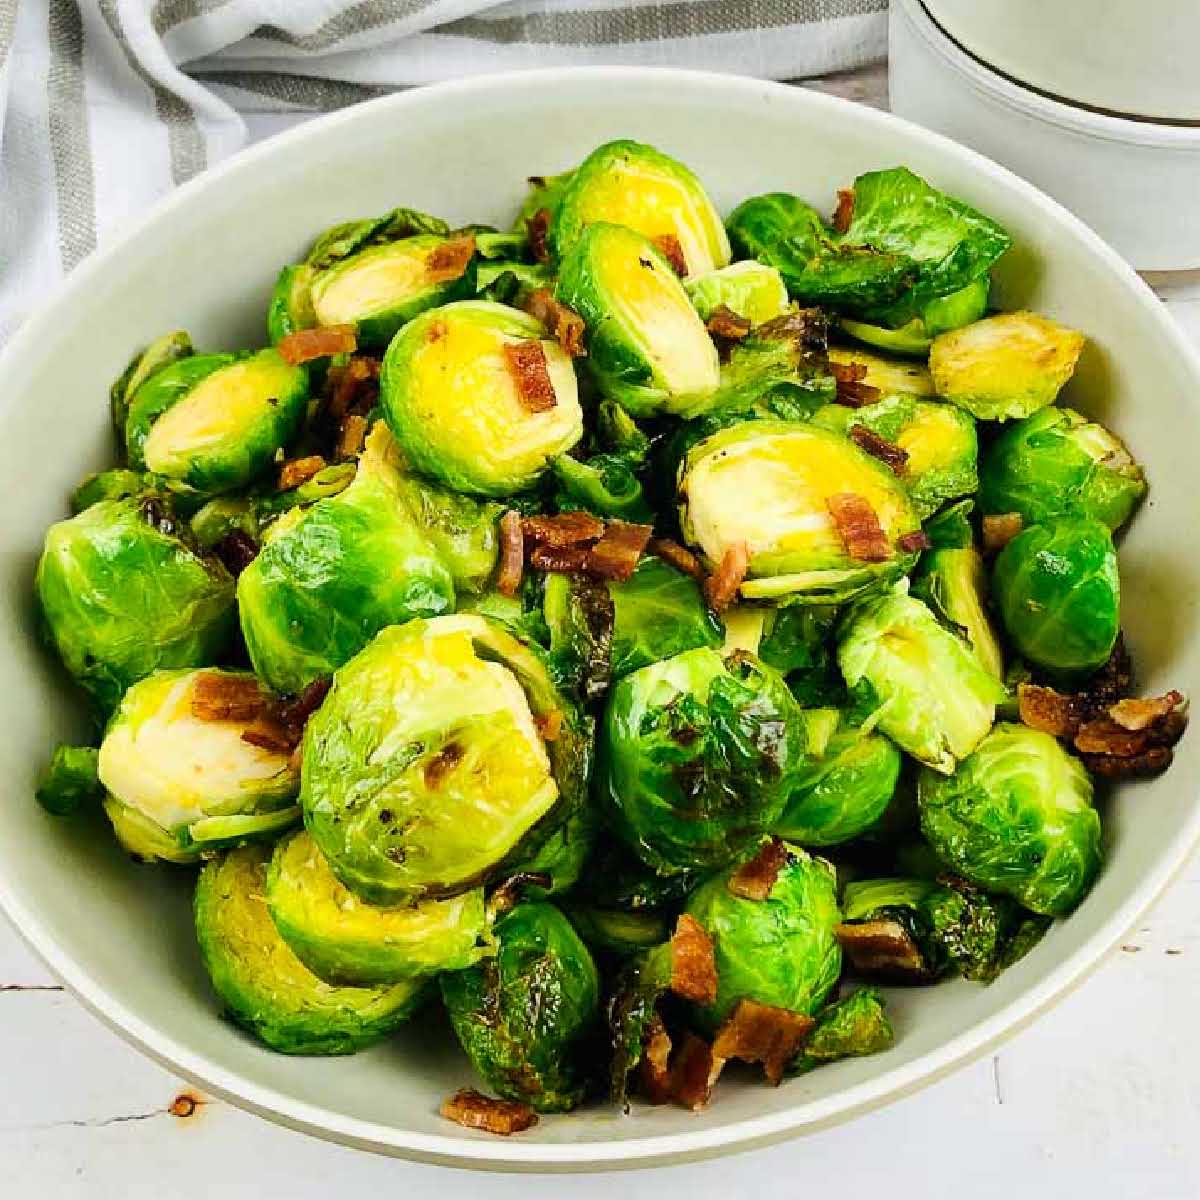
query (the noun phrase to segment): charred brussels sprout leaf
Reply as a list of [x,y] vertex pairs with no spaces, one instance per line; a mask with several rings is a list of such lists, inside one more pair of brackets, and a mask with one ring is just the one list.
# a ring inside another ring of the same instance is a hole
[[167,366],[194,353],[189,335],[182,329],[163,335],[133,357],[122,374],[113,384],[110,390],[111,415],[122,456],[125,452],[126,430],[131,399],[141,386],[156,373]]
[[684,285],[702,320],[708,321],[718,309],[725,308],[757,326],[782,315],[788,310],[788,294],[781,275],[775,268],[750,259],[692,277]]
[[324,270],[373,245],[380,245],[416,235],[446,236],[450,232],[446,221],[414,209],[396,208],[378,217],[347,221],[329,228],[316,239],[305,259],[305,264],[317,270]]
[[94,747],[59,745],[54,751],[51,759],[39,774],[35,794],[37,800],[46,811],[56,815],[70,815],[100,800],[104,792],[98,776],[98,751]]
[[549,633],[549,660],[555,677],[561,686],[587,703],[604,695],[610,682],[613,629],[613,604],[608,590],[602,582],[577,574],[550,573],[546,576],[543,587],[543,612]]
[[614,828],[649,866],[665,873],[723,865],[779,818],[791,779],[805,755],[805,734],[798,707],[777,672],[745,654],[723,661],[715,650],[700,647],[626,675],[611,691],[602,727],[600,751],[604,791]]
[[623,843],[602,834],[586,874],[575,893],[576,898],[600,909],[639,912],[654,910],[676,911],[699,881],[699,872],[660,874],[649,867]]
[[802,1051],[791,1064],[790,1073],[805,1073],[825,1063],[848,1057],[866,1056],[890,1049],[894,1042],[894,1033],[885,1011],[885,1000],[876,988],[861,988],[846,998],[830,1004],[817,1015],[816,1025],[806,1039]]
[[299,1055],[330,1055],[354,1053],[384,1038],[404,1022],[422,1000],[423,982],[409,979],[389,986],[372,988],[332,987],[311,974],[287,946],[272,922],[264,896],[268,848],[244,846],[208,863],[200,873],[195,896],[195,923],[201,954],[216,991],[232,1018],[277,1052]]
[[948,506],[941,512],[926,521],[923,528],[930,542],[930,550],[935,551],[942,549],[965,549],[974,547],[974,530],[971,523],[971,518],[975,505],[974,500],[967,498]]
[[981,556],[973,546],[959,548],[942,548],[929,551],[922,558],[913,583],[913,595],[924,601],[941,620],[965,638],[981,665],[996,679],[1004,680],[1004,664],[1000,645],[988,615],[986,574]]
[[941,859],[956,872],[979,887],[1009,895],[1035,913],[1062,917],[1073,909],[1090,887],[1101,863],[1100,820],[1092,804],[1092,786],[1085,768],[1050,735],[1023,726],[1001,723],[949,778],[925,770],[919,777],[919,798],[922,832]]
[[814,706],[843,703],[845,699],[845,686],[837,666],[833,643],[833,634],[837,613],[836,608],[813,605],[788,607],[765,612],[762,637],[757,652],[764,662],[783,673],[793,694],[801,705]]
[[566,918],[551,904],[536,902],[517,905],[495,923],[496,955],[468,969],[441,976],[442,996],[458,1039],[486,1084],[504,1098],[522,1101],[543,1112],[562,1112],[574,1108],[582,1098],[588,1082],[585,1073],[587,1044],[597,1031],[599,1019],[599,978],[590,954]]

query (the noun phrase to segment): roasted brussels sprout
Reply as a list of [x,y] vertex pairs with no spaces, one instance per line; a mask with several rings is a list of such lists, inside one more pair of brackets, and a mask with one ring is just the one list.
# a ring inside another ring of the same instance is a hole
[[1012,896],[1034,913],[1061,917],[1072,911],[1089,888],[1101,864],[1100,820],[1092,804],[1092,785],[1085,768],[1050,735],[1018,724],[1000,723],[949,778],[926,770],[920,772],[918,791],[922,832],[940,858],[961,876],[980,887]]
[[506,495],[532,487],[554,458],[570,450],[583,436],[582,414],[571,360],[556,341],[544,339],[541,324],[523,312],[485,301],[462,301],[427,312],[408,323],[391,342],[383,362],[380,397],[385,418],[411,464],[421,473],[469,495]]
[[774,267],[749,259],[696,276],[685,282],[685,288],[702,320],[707,322],[718,309],[725,308],[757,326],[783,315],[789,306],[787,290],[781,275]]
[[798,605],[779,609],[765,609],[762,633],[757,652],[764,662],[783,673],[793,694],[802,705],[811,706],[837,705],[845,701],[846,689],[837,666],[833,643],[833,634],[838,612],[833,606]]
[[567,910],[570,921],[585,944],[598,953],[626,957],[652,948],[667,940],[670,931],[666,918],[659,913],[647,910],[604,909],[580,905],[571,905]]
[[650,146],[620,139],[598,147],[579,165],[564,184],[553,210],[550,244],[556,258],[565,259],[589,227],[601,222],[626,227],[677,256],[689,277],[728,265],[730,250],[724,224],[700,182],[688,168]]
[[714,1003],[696,1008],[697,1021],[706,1029],[716,1029],[741,998],[813,1016],[820,1009],[836,983],[841,970],[841,953],[834,931],[840,920],[833,868],[824,860],[812,857],[796,847],[784,846],[781,865],[765,899],[751,899],[730,889],[738,867],[728,869],[703,883],[690,897],[684,910],[695,918],[714,941],[719,992]]
[[314,268],[306,264],[292,264],[282,268],[272,291],[267,314],[267,330],[269,342],[276,345],[285,337],[300,330],[316,327],[317,321],[312,305],[311,287],[317,273]]
[[1027,660],[1056,674],[1079,675],[1098,669],[1111,655],[1120,629],[1120,586],[1116,553],[1107,526],[1089,518],[1063,518],[1051,524],[1029,526],[1007,543],[996,558],[993,571],[994,598],[1004,627],[1016,650]]
[[92,697],[103,716],[116,706],[125,688],[159,668],[198,666],[212,662],[229,646],[234,626],[234,583],[219,561],[196,555],[174,532],[174,520],[157,501],[129,499],[96,503],[72,519],[55,524],[47,532],[44,551],[36,572],[35,587],[47,630],[67,669]]
[[[391,904],[460,893],[496,876],[506,864],[524,859],[564,819],[583,805],[589,753],[576,713],[551,682],[541,657],[498,625],[476,615],[459,614],[387,628],[335,675],[329,696],[308,723],[304,742],[301,799],[308,829],[341,883],[369,903]],[[538,720],[558,724],[552,741],[543,739]]]
[[211,848],[279,832],[300,818],[295,802],[300,779],[286,751],[269,750],[242,739],[254,717],[220,715],[205,708],[207,693],[228,690],[259,699],[253,675],[208,669],[160,671],[128,688],[98,750],[98,778],[107,791],[105,807],[120,841],[131,853],[149,860],[192,861]]
[[195,353],[189,336],[184,330],[176,330],[159,337],[144,350],[135,355],[110,389],[110,402],[113,425],[121,454],[125,453],[126,428],[131,399],[141,386],[153,375],[163,368]]
[[533,850],[532,854],[504,870],[505,879],[500,888],[512,881],[520,898],[534,900],[559,896],[574,889],[579,882],[590,859],[598,834],[598,817],[595,807],[590,800],[573,812]]
[[153,481],[143,473],[120,468],[113,469],[90,475],[81,482],[71,497],[71,512],[76,515],[100,501],[116,501],[150,494],[153,490]]
[[457,1037],[475,1067],[491,1089],[504,1098],[522,1101],[543,1112],[568,1111],[579,1103],[587,1085],[584,1048],[599,1026],[599,977],[587,948],[560,910],[543,901],[518,904],[495,922],[496,956],[467,969],[441,976],[442,997]]
[[861,383],[878,390],[881,400],[902,396],[934,400],[936,395],[931,376],[925,366],[914,362],[899,360],[859,348],[832,345],[826,350],[830,364],[863,369]]
[[277,930],[300,961],[322,981],[335,985],[370,987],[470,966],[492,951],[482,888],[451,897],[390,909],[366,904],[339,883],[309,833],[299,829],[277,843],[266,876],[266,903]]
[[654,523],[654,513],[647,500],[641,483],[629,463],[620,455],[600,454],[583,461],[570,455],[563,455],[553,460],[552,469],[557,486],[555,503],[559,511],[585,511],[604,518],[613,518],[640,524]]
[[1072,375],[1085,341],[1083,335],[1035,313],[1013,312],[990,317],[937,337],[930,348],[929,369],[939,396],[962,407],[980,419],[1002,420],[1027,417],[1051,404]]
[[[242,631],[255,670],[275,691],[297,693],[315,679],[329,675],[364,647],[379,629],[417,617],[436,616],[453,610],[455,597],[452,574],[405,502],[414,495],[414,484],[404,479],[395,446],[385,427],[379,424],[371,431],[353,483],[338,495],[286,515],[268,529],[261,551],[239,577],[237,590]],[[447,514],[454,498],[447,496]]]
[[[956,292],[931,300],[913,317],[910,305],[903,299],[890,311],[886,309],[876,314],[875,323],[844,317],[839,320],[840,328],[856,340],[888,352],[923,358],[927,356],[934,337],[978,320],[986,316],[990,285],[989,277],[982,276]],[[901,322],[896,325],[888,324],[889,320]]]
[[885,1003],[880,992],[874,988],[860,988],[849,996],[828,1005],[817,1014],[816,1024],[805,1040],[802,1050],[790,1066],[789,1073],[803,1074],[825,1063],[849,1057],[865,1056],[885,1051],[893,1046],[894,1034],[885,1011]]
[[980,508],[986,514],[1018,513],[1026,524],[1045,523],[1062,516],[1088,517],[1104,522],[1112,532],[1124,525],[1147,490],[1142,470],[1119,439],[1098,423],[1090,422],[1073,409],[1049,407],[1024,420],[1010,424],[990,446],[980,465]]
[[299,1055],[331,1055],[353,1053],[386,1037],[407,1019],[423,998],[424,980],[410,978],[388,986],[367,988],[329,986],[307,970],[281,937],[270,916],[265,899],[268,848],[247,845],[208,863],[200,873],[195,894],[195,924],[202,958],[217,993],[233,1019],[277,1052]]
[[992,726],[996,706],[1007,697],[1003,685],[986,672],[965,642],[942,626],[927,606],[914,597],[895,591],[860,603],[847,614],[838,631],[838,659],[845,681],[864,704],[877,710],[879,728],[909,754],[937,771],[948,774],[975,748]]
[[[678,490],[682,531],[690,544],[698,546],[712,567],[720,564],[726,553],[742,545],[748,552],[746,579],[740,588],[743,599],[825,603],[847,600],[872,585],[896,577],[913,566],[915,556],[897,547],[898,539],[920,527],[903,485],[890,469],[839,434],[808,424],[761,420],[734,425],[705,439],[688,452],[681,467]],[[871,507],[888,548],[854,557],[830,512],[830,498],[849,494]]]
[[299,430],[308,398],[307,370],[289,364],[272,348],[252,354],[209,354],[188,356],[158,370],[130,398],[126,435],[130,466],[156,475],[178,490],[206,496],[243,487],[265,471],[275,460],[277,453]]
[[105,791],[98,777],[98,750],[94,747],[59,745],[54,751],[51,759],[39,774],[35,792],[36,798],[45,810],[56,815],[69,815],[101,799]]
[[988,614],[987,595],[987,579],[981,555],[972,545],[960,548],[934,548],[923,555],[913,581],[912,594],[925,602],[937,616],[966,639],[980,664],[996,679],[1003,680],[1005,675],[1002,651]]
[[582,315],[588,330],[587,368],[601,393],[618,402],[635,417],[663,414],[690,416],[707,408],[719,384],[720,370],[717,350],[668,259],[651,242],[630,228],[600,222],[587,226],[562,262],[555,297]]
[[799,709],[780,675],[751,656],[738,654],[725,661],[711,648],[697,648],[624,676],[612,689],[602,725],[599,754],[603,777],[602,788],[613,828],[648,865],[663,873],[722,866],[778,820],[792,780],[806,753],[805,735]]

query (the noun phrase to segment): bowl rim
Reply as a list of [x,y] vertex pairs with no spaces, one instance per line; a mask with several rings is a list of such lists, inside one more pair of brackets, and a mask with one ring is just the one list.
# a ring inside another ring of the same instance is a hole
[[[351,1146],[436,1164],[507,1171],[575,1171],[624,1169],[687,1161],[760,1146],[835,1124],[915,1091],[975,1059],[1026,1025],[1073,989],[1100,964],[1183,867],[1200,838],[1200,805],[1194,805],[1187,824],[1177,828],[1148,872],[1084,944],[996,1014],[913,1060],[830,1096],[806,1099],[787,1109],[740,1120],[716,1128],[607,1141],[544,1143],[467,1133],[427,1134],[349,1117],[245,1079],[143,1021],[56,942],[35,911],[21,899],[7,879],[0,856],[0,907],[22,938],[66,986],[102,1022],[161,1065],[224,1100],[293,1129]],[[1086,224],[1029,183],[973,150],[893,115],[810,89],[731,74],[657,67],[568,67],[494,73],[398,92],[319,117],[244,149],[168,194],[81,263],[26,320],[0,354],[0,374],[39,342],[59,307],[104,274],[149,226],[169,219],[195,195],[332,127],[476,96],[509,87],[569,87],[579,79],[619,86],[624,82],[679,83],[751,97],[765,96],[831,120],[852,109],[857,120],[886,129],[902,129],[906,137],[1018,191],[1034,210],[1056,223],[1067,223],[1096,258],[1123,283],[1199,380],[1200,356],[1146,283]]]

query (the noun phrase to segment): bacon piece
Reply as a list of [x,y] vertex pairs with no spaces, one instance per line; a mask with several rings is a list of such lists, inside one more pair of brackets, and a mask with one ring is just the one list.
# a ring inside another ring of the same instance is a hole
[[673,1097],[678,1104],[695,1112],[704,1108],[709,1102],[713,1088],[724,1065],[724,1061],[714,1056],[711,1046],[698,1036],[688,1032],[675,1056],[671,1071]]
[[190,704],[191,714],[200,720],[213,722],[226,721],[251,722],[267,709],[270,699],[260,688],[256,679],[216,672],[206,672],[198,675],[193,686]]
[[656,1105],[668,1103],[673,1097],[673,1084],[670,1063],[672,1040],[660,1017],[656,1014],[651,1020],[643,1040],[642,1055],[639,1065],[639,1079],[643,1093],[649,1102]]
[[1075,748],[1082,754],[1102,754],[1119,757],[1133,757],[1145,750],[1149,742],[1148,731],[1132,731],[1124,728],[1105,716],[1088,721],[1080,726],[1074,737]]
[[462,1088],[442,1103],[440,1110],[442,1116],[467,1128],[480,1130],[501,1136],[507,1136],[524,1131],[536,1125],[538,1117],[531,1107],[523,1103],[489,1097],[471,1088]]
[[768,898],[780,872],[789,861],[789,853],[783,841],[777,837],[773,837],[762,845],[754,857],[740,866],[728,879],[727,888],[732,894],[741,898],[756,901],[764,901]]
[[601,537],[588,551],[586,568],[589,573],[601,578],[625,582],[631,577],[646,547],[652,532],[652,526],[632,523],[616,520],[609,520]]
[[317,359],[343,353],[351,353],[358,347],[355,326],[346,324],[320,327],[295,331],[284,336],[278,343],[276,348],[281,357],[289,364],[295,366]]
[[235,579],[254,561],[261,549],[255,539],[241,530],[234,530],[217,542],[213,549],[216,555]]
[[296,748],[300,741],[294,731],[270,714],[264,713],[255,720],[253,724],[242,732],[240,740],[272,753],[289,756]]
[[597,541],[605,532],[605,523],[590,513],[579,511],[571,511],[554,515],[545,514],[521,518],[521,528],[524,536],[534,543],[557,548],[574,546]]
[[296,698],[281,702],[277,709],[278,716],[284,724],[298,731],[297,743],[309,718],[323,703],[331,687],[332,681],[326,676],[311,681]]
[[352,412],[344,418],[340,429],[335,453],[340,461],[349,461],[361,454],[365,442],[368,426],[366,417]]
[[832,221],[833,227],[838,234],[845,234],[850,227],[853,218],[855,203],[855,191],[851,188],[846,189],[839,189],[837,195],[837,204]]
[[460,278],[465,272],[475,252],[476,246],[475,238],[469,234],[448,240],[435,247],[425,260],[425,276],[427,281],[432,284],[448,282]]
[[1022,683],[1018,688],[1018,702],[1020,719],[1025,725],[1061,738],[1073,738],[1078,730],[1086,712],[1086,704],[1080,696],[1063,693],[1046,686]]
[[652,538],[648,544],[648,550],[683,573],[699,580],[704,574],[702,565],[697,557],[691,552],[671,539],[663,538]]
[[327,465],[324,458],[318,454],[287,461],[280,468],[277,485],[278,491],[289,491],[303,484],[320,472]]
[[1120,700],[1109,707],[1108,714],[1112,721],[1126,730],[1137,731],[1144,730],[1160,719],[1180,708],[1184,702],[1184,697],[1180,692],[1173,690],[1160,697],[1137,699],[1128,698]]
[[835,380],[837,392],[836,401],[850,408],[860,408],[877,402],[882,394],[879,388],[862,382],[866,377],[868,370],[865,364],[855,362],[845,363],[830,362],[829,369]]
[[733,341],[743,340],[750,332],[752,327],[750,320],[740,315],[725,305],[719,305],[712,313],[706,323],[707,330],[715,337]]
[[921,952],[910,934],[898,921],[887,919],[874,920],[839,924],[834,931],[843,951],[855,969],[861,973],[898,982],[927,982],[931,977]]
[[543,208],[536,211],[533,216],[526,220],[527,234],[531,253],[536,262],[545,264],[551,261],[547,242],[550,223],[550,213],[548,209]]
[[901,535],[897,540],[898,547],[907,553],[919,552],[930,549],[932,544],[927,534],[922,530],[917,530]]
[[1132,663],[1123,635],[1119,633],[1114,648],[1107,661],[1087,682],[1083,693],[1097,710],[1129,695],[1133,680]]
[[556,407],[557,401],[552,381],[550,377],[544,349],[540,342],[530,340],[504,345],[503,352],[507,367],[514,381],[520,402],[528,412],[535,414],[549,411]]
[[521,515],[516,510],[509,510],[503,514],[498,524],[499,540],[499,566],[496,581],[497,590],[503,595],[514,598],[522,583],[524,564],[524,541]]
[[422,769],[422,776],[426,787],[431,790],[437,790],[444,781],[463,760],[465,751],[457,742],[449,741],[438,752],[426,760]]
[[906,469],[909,457],[907,451],[881,437],[862,425],[856,424],[849,430],[849,438],[865,452],[883,462],[897,475],[902,475]]
[[704,585],[704,593],[710,608],[715,612],[721,612],[731,604],[736,597],[748,571],[749,561],[749,552],[746,543],[739,542],[727,547],[715,572],[706,579]]
[[[823,352],[827,347],[828,319],[820,308],[807,308],[789,311],[758,326],[755,332],[757,340],[791,340],[802,350]],[[829,368],[837,376],[832,363]],[[862,371],[864,376],[867,369],[863,366]]]
[[880,525],[875,511],[867,500],[856,493],[836,493],[827,497],[826,504],[839,536],[852,559],[865,562],[882,562],[892,558],[892,549]]
[[686,913],[679,916],[671,941],[672,964],[670,990],[685,999],[701,1004],[708,1004],[715,1001],[717,993],[717,975],[713,942],[706,930],[694,917]]
[[563,721],[563,712],[558,709],[554,709],[535,717],[535,725],[543,742],[555,742],[561,734]]
[[1107,778],[1130,778],[1155,776],[1165,771],[1174,759],[1171,747],[1159,746],[1150,748],[1139,754],[1129,757],[1122,757],[1100,754],[1081,754],[1081,760],[1091,774]]
[[556,339],[564,351],[573,358],[585,355],[584,337],[586,328],[583,318],[572,309],[555,299],[551,291],[546,288],[538,288],[531,292],[521,305],[522,309],[541,323],[549,335]]
[[327,389],[328,398],[327,409],[329,416],[335,421],[340,421],[350,410],[367,411],[374,402],[377,390],[373,385],[380,372],[379,360],[363,356],[355,356],[343,367],[331,368]]
[[997,552],[1022,531],[1023,519],[1019,513],[996,514],[982,516],[981,527],[983,547],[986,552]]
[[530,565],[539,570],[553,572],[566,573],[583,572],[589,568],[590,560],[589,550],[584,546],[576,546],[556,547],[543,544],[534,545],[529,555]]
[[686,261],[679,238],[672,234],[661,234],[652,239],[653,244],[666,259],[675,273],[681,277],[685,277],[688,273]]
[[751,1063],[762,1063],[767,1079],[774,1085],[779,1085],[787,1066],[793,1059],[816,1022],[809,1016],[786,1009],[759,1003],[751,999],[742,998],[718,1031],[711,1048],[714,1058],[725,1060],[734,1058]]

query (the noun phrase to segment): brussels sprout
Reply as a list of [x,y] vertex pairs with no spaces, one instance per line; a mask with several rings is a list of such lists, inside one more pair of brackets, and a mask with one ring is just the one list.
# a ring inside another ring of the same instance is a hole
[[703,876],[696,872],[683,872],[663,875],[651,869],[622,842],[601,833],[587,871],[574,894],[575,899],[600,909],[630,912],[645,912],[653,910],[676,911]]
[[141,473],[120,468],[116,468],[90,475],[81,482],[71,497],[71,512],[77,515],[93,505],[102,501],[115,501],[140,496],[151,490],[146,476]]
[[603,695],[609,685],[613,619],[613,606],[608,590],[602,582],[581,574],[547,573],[542,586],[542,609],[548,633],[549,666],[557,684],[583,701],[590,702]]
[[317,321],[312,302],[312,284],[318,273],[308,264],[294,264],[283,267],[274,286],[268,308],[267,325],[268,340],[275,346],[285,337],[297,331],[316,327]]
[[1003,680],[1005,676],[1002,650],[987,612],[987,580],[981,555],[973,547],[933,549],[924,554],[913,580],[913,595],[924,601],[938,617],[965,637],[980,664],[996,679]]
[[[478,495],[504,495],[532,487],[552,459],[570,450],[582,438],[582,417],[572,362],[556,341],[542,339],[542,325],[523,312],[485,301],[462,301],[426,312],[407,324],[390,343],[382,368],[381,399],[385,419],[416,470],[461,492]],[[518,347],[527,349],[544,367],[551,394],[533,410],[523,399],[514,365]]]
[[848,1057],[866,1056],[890,1049],[894,1042],[894,1033],[885,1012],[885,1002],[880,992],[873,988],[861,988],[846,998],[830,1004],[818,1014],[816,1025],[806,1038],[802,1049],[789,1068],[790,1073],[801,1074],[825,1063]]
[[810,1015],[817,1013],[838,980],[841,967],[841,952],[834,931],[841,918],[835,892],[835,873],[830,864],[789,845],[786,858],[765,900],[746,899],[729,888],[733,867],[703,883],[688,900],[685,910],[703,926],[714,942],[718,982],[717,998],[712,1004],[695,1008],[697,1020],[705,1029],[716,1029],[741,998]]
[[618,402],[636,417],[664,414],[688,416],[706,409],[719,384],[720,368],[717,350],[666,256],[636,231],[609,223],[589,224],[562,263],[555,296],[583,316],[588,332],[587,366],[601,393]]
[[297,958],[319,978],[328,984],[366,987],[389,984],[410,978],[469,967],[491,951],[491,946],[482,888],[443,900],[428,900],[408,907],[382,908],[366,904],[340,885],[309,833],[299,829],[276,844],[266,875],[266,904],[277,929]]
[[1089,518],[1066,518],[1049,525],[1033,525],[1023,530],[1002,549],[994,564],[993,582],[996,604],[1005,629],[1017,651],[1027,660],[1053,672],[1069,675],[1095,671],[1109,659],[1120,630],[1120,587],[1116,552],[1106,525]]
[[268,848],[248,845],[209,862],[199,874],[194,903],[196,930],[202,958],[217,993],[233,1019],[277,1052],[300,1055],[329,1055],[353,1053],[383,1039],[405,1021],[423,998],[424,981],[410,978],[388,986],[366,988],[329,986],[307,970],[287,945],[272,922],[265,899]]
[[131,398],[126,429],[130,466],[160,476],[177,489],[206,495],[246,486],[274,462],[277,452],[296,434],[304,415],[308,396],[308,378],[305,368],[289,365],[276,351],[270,349],[247,355],[221,354],[191,355],[161,369],[138,388]]
[[39,775],[34,796],[45,810],[56,815],[70,815],[102,798],[104,790],[98,778],[98,750],[93,747],[63,745],[56,747],[51,758]]
[[567,909],[567,914],[576,931],[587,946],[594,951],[625,957],[653,948],[666,940],[670,933],[668,922],[661,914],[652,911],[609,909],[572,905]]
[[689,277],[725,266],[731,258],[725,226],[699,180],[688,168],[652,147],[627,140],[618,140],[599,146],[579,165],[565,184],[552,215],[550,246],[556,258],[564,259],[583,236],[587,228],[600,222],[629,228],[650,241],[669,239],[677,246]]
[[[308,829],[341,883],[369,903],[392,904],[462,892],[496,876],[507,863],[521,861],[564,819],[583,805],[589,750],[576,713],[555,688],[539,655],[485,617],[460,614],[388,627],[335,675],[331,693],[308,724],[304,741],[301,799]],[[558,720],[557,738],[544,742],[536,723],[541,718]]]
[[507,879],[520,881],[520,894],[523,899],[545,899],[560,895],[576,887],[582,877],[598,836],[598,818],[594,807],[589,801],[574,812],[541,842],[530,856],[506,869]]
[[757,652],[764,662],[776,668],[787,677],[789,688],[802,705],[840,704],[845,701],[845,687],[837,667],[832,640],[838,610],[832,607],[813,605],[766,610],[762,636]]
[[714,649],[698,648],[640,669],[621,679],[611,691],[601,730],[602,787],[614,829],[649,866],[663,873],[722,866],[778,820],[795,772],[804,759],[806,747],[800,711],[780,675],[749,655],[736,655],[725,662]]
[[353,220],[337,224],[324,231],[314,242],[305,259],[305,263],[317,270],[324,270],[370,246],[382,244],[420,234],[444,236],[450,232],[446,221],[414,209],[396,208],[378,217]]
[[740,591],[743,599],[825,603],[848,599],[873,584],[893,578],[913,567],[914,555],[898,549],[885,561],[865,561],[851,557],[829,512],[828,501],[835,494],[854,493],[870,504],[889,545],[920,527],[902,483],[890,469],[839,434],[807,424],[762,420],[735,425],[706,438],[688,452],[681,467],[678,491],[683,534],[715,567],[730,549],[744,544],[749,554],[747,577]]
[[1032,312],[1011,312],[994,316],[938,336],[930,348],[929,367],[938,395],[983,419],[1002,420],[1027,417],[1052,403],[1071,376],[1086,340],[1082,334]]
[[261,552],[239,577],[237,589],[242,630],[254,669],[276,692],[297,693],[315,679],[330,674],[360,651],[380,629],[417,617],[438,615],[453,610],[455,595],[452,575],[403,500],[412,490],[400,474],[401,463],[385,426],[377,425],[372,431],[353,483],[338,495],[282,517],[268,530]]
[[787,312],[789,305],[787,290],[781,275],[774,267],[749,259],[693,277],[685,283],[685,288],[702,320],[708,321],[716,310],[723,307],[746,319],[755,327]]
[[922,833],[940,857],[956,872],[977,886],[1010,895],[1035,913],[1063,917],[1077,905],[1090,886],[1101,864],[1100,820],[1092,804],[1092,785],[1084,766],[1048,734],[1021,725],[1000,723],[962,763],[955,774],[945,778],[927,770],[920,772],[918,788]]
[[861,382],[879,390],[881,399],[885,400],[897,396],[916,397],[933,399],[936,395],[931,376],[923,365],[898,360],[857,348],[853,349],[839,346],[830,346],[827,352],[829,361],[834,364],[866,368]]
[[653,524],[654,513],[647,500],[641,483],[625,459],[618,455],[598,454],[583,462],[567,454],[556,459],[551,463],[557,489],[554,500],[559,511],[585,511],[604,518],[614,518],[634,523]]
[[163,368],[194,353],[189,335],[181,329],[161,336],[132,358],[120,377],[114,382],[110,390],[110,401],[113,424],[122,455],[125,450],[126,429],[131,398],[149,378]]
[[[294,801],[300,782],[287,753],[264,749],[241,738],[253,719],[214,719],[196,713],[202,688],[211,684],[256,685],[251,674],[212,670],[159,671],[129,688],[105,733],[98,756],[98,777],[109,795],[105,805],[109,813],[133,812],[128,821],[114,821],[119,836],[127,829],[146,827],[154,846],[125,843],[132,853],[178,861],[177,855],[157,855],[160,834],[188,859],[196,858],[214,842],[224,843],[244,829],[247,835],[284,828],[299,817]],[[264,822],[239,818],[268,818]]]
[[70,520],[54,524],[47,532],[44,551],[36,572],[35,587],[49,635],[65,665],[105,715],[113,709],[128,686],[159,668],[205,665],[226,649],[233,631],[234,584],[221,563],[196,555],[172,532],[173,522],[155,501],[101,501]]
[[[884,310],[876,316],[881,323],[871,323],[844,317],[839,320],[840,328],[856,340],[889,352],[925,358],[935,336],[982,319],[986,315],[990,286],[989,277],[982,276],[958,291],[928,302],[916,316],[910,316],[911,308],[903,299],[892,312]],[[895,327],[887,324],[889,317],[899,322]]]
[[783,813],[772,828],[774,833],[803,846],[827,846],[845,842],[872,828],[885,813],[895,792],[901,766],[901,752],[885,737],[843,723],[795,778]]
[[923,527],[930,544],[930,550],[970,548],[974,546],[974,531],[970,520],[975,504],[973,499],[966,498],[946,507],[943,511],[927,520]]
[[496,956],[463,971],[445,974],[441,979],[442,996],[456,1035],[480,1076],[503,1098],[522,1101],[543,1112],[569,1111],[581,1101],[587,1082],[582,1054],[599,1023],[599,977],[591,956],[568,920],[552,905],[543,902],[521,903],[499,918],[493,928],[498,945]]
[[1124,524],[1147,491],[1144,473],[1121,442],[1104,427],[1067,408],[1049,407],[1004,429],[985,454],[980,466],[980,506],[987,514],[1019,513],[1026,524],[1048,522],[1060,516],[1082,516],[1100,520],[1114,532]]
[[521,308],[533,291],[540,289],[553,289],[555,276],[549,268],[540,264],[529,264],[506,261],[482,263],[476,271],[476,294],[479,299]]
[[914,758],[947,775],[974,749],[993,725],[995,706],[1005,700],[1005,689],[978,662],[968,645],[942,626],[925,604],[911,596],[896,591],[863,602],[849,611],[838,632],[838,661],[847,684],[878,708],[878,727]]

